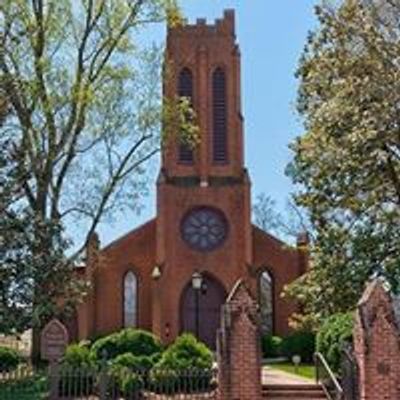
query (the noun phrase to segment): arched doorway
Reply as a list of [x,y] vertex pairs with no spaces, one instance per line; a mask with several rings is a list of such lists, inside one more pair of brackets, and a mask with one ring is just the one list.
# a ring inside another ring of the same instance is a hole
[[268,334],[272,335],[274,332],[274,286],[273,277],[269,271],[263,270],[259,275],[259,281],[258,283],[260,312],[261,322],[261,330],[263,334]]
[[[189,332],[195,335],[198,334],[198,339],[208,345],[211,349],[215,349],[216,345],[216,334],[220,324],[220,318],[221,308],[225,301],[226,293],[222,285],[217,280],[206,274],[202,275],[203,280],[201,289],[197,291],[193,288],[190,281],[181,295],[181,332]],[[197,312],[198,314],[198,332],[196,332],[196,326]],[[195,296],[198,296],[197,301]]]

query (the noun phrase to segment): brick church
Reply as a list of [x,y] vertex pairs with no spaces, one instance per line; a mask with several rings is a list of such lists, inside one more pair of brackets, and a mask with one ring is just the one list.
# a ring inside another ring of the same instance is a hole
[[75,339],[82,339],[116,331],[124,327],[137,327],[152,331],[167,343],[183,332],[191,331],[213,348],[217,329],[220,322],[220,308],[236,281],[243,277],[260,302],[263,331],[281,335],[289,333],[288,318],[297,308],[280,296],[284,286],[302,274],[306,268],[307,260],[301,235],[297,247],[291,247],[251,224],[251,184],[249,175],[244,163],[244,140],[241,92],[240,52],[235,36],[234,11],[227,10],[223,17],[211,25],[201,18],[195,24],[169,28],[167,36],[166,57],[173,72],[164,83],[164,96],[178,95],[190,98],[197,115],[200,132],[200,143],[194,150],[172,139],[163,150],[161,167],[157,181],[157,216],[101,249],[97,237],[93,237],[88,246],[86,267],[80,269],[80,273],[92,282],[92,290],[78,310],[71,334]]

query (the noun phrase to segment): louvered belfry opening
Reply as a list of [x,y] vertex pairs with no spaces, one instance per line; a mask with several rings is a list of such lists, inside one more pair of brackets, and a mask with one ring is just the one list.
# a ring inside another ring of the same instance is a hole
[[222,68],[218,68],[214,71],[212,84],[213,86],[213,159],[214,163],[225,163],[228,161],[227,152],[227,118],[226,95],[226,78],[224,70]]
[[[191,70],[185,67],[180,73],[179,77],[178,88],[178,96],[183,97],[189,98],[192,104],[193,96],[193,76]],[[193,149],[186,143],[180,142],[178,152],[179,162],[187,164],[192,164],[194,158],[193,153]]]

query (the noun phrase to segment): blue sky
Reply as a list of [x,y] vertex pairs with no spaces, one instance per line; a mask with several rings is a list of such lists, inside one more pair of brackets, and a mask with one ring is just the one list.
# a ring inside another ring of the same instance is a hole
[[[289,179],[285,177],[284,170],[291,157],[288,145],[294,137],[302,133],[302,128],[295,110],[295,104],[297,84],[294,73],[309,30],[315,26],[316,19],[313,12],[313,7],[318,0],[182,0],[183,11],[191,23],[197,18],[204,17],[211,21],[222,16],[223,10],[229,8],[235,9],[238,41],[241,47],[242,59],[242,92],[245,129],[246,163],[252,178],[254,200],[258,193],[265,192],[277,201],[278,207],[283,210],[288,197],[294,189]],[[155,215],[155,185],[153,185],[149,196],[144,201],[144,207],[140,214],[127,215],[112,224],[108,223],[99,227],[100,240],[105,244],[117,238]],[[157,176],[154,170],[153,182]],[[160,36],[161,41],[165,35]]]

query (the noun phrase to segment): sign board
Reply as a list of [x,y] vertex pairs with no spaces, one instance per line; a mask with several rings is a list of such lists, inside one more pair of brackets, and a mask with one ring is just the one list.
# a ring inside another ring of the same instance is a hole
[[41,358],[50,361],[56,361],[60,359],[64,354],[66,348],[68,344],[68,332],[65,326],[61,322],[56,319],[53,319],[46,325],[42,331],[41,336]]

